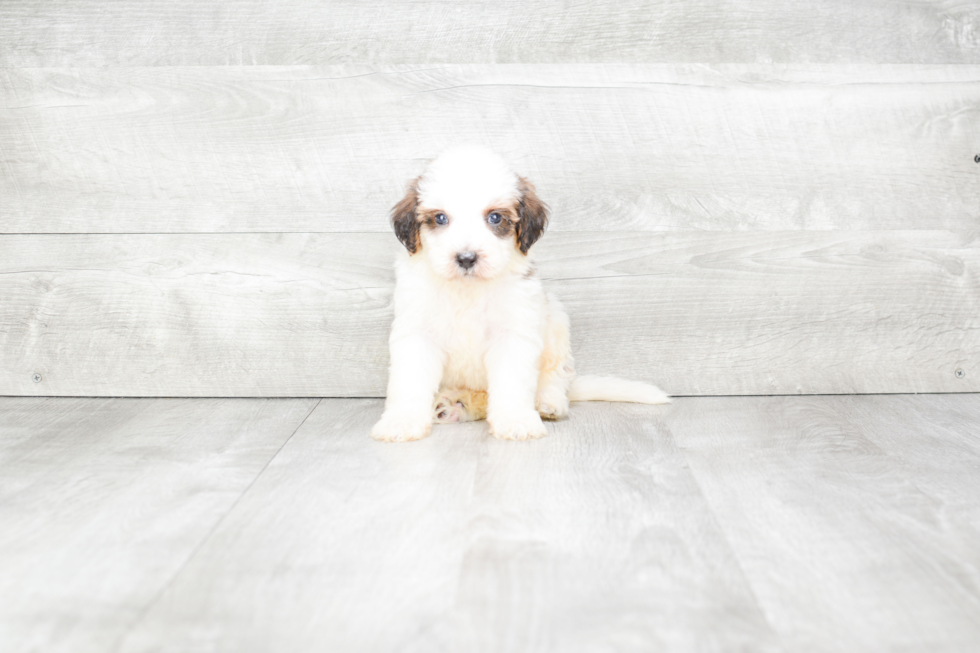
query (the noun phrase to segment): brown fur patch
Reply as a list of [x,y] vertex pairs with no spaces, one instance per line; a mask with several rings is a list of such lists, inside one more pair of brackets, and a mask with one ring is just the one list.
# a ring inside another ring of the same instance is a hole
[[[489,206],[484,212],[484,219],[488,227],[498,238],[505,239],[513,237],[516,230],[516,225],[519,220],[517,209],[515,205]],[[501,214],[501,222],[497,224],[492,224],[487,220],[490,214],[495,212]]]
[[530,248],[542,235],[547,225],[548,219],[548,208],[537,196],[534,186],[525,178],[519,177],[518,187],[521,192],[521,197],[518,204],[518,211],[519,219],[516,226],[517,241],[522,253],[526,254]]
[[418,214],[417,219],[420,224],[430,229],[436,229],[448,225],[440,225],[436,223],[435,219],[437,215],[441,213],[447,215],[451,224],[452,218],[446,212],[438,209],[425,209]]
[[421,246],[419,235],[420,224],[417,218],[418,196],[418,177],[410,183],[406,194],[393,208],[391,212],[391,223],[397,238],[406,248],[412,254],[416,253]]
[[466,390],[466,396],[464,400],[464,405],[466,409],[470,414],[474,420],[486,419],[488,401],[486,391],[474,391]]

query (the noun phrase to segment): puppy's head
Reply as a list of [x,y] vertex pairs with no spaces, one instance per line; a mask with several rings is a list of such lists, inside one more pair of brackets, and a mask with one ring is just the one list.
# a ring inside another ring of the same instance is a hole
[[531,183],[516,175],[499,156],[483,148],[467,146],[448,150],[433,161],[422,175],[410,184],[407,194],[392,210],[392,222],[396,235],[412,255],[423,256],[438,275],[448,279],[492,279],[521,267],[531,246],[543,234],[548,218],[547,207],[539,200]]

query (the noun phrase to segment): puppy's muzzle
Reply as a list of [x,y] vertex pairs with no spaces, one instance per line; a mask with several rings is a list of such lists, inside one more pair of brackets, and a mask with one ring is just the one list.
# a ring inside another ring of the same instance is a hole
[[465,251],[457,254],[455,258],[459,267],[465,270],[470,270],[476,263],[478,259],[478,253],[471,251]]

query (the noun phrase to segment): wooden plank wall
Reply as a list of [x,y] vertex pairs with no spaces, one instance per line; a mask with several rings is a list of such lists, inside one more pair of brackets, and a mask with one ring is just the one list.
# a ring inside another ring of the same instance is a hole
[[584,7],[522,3],[76,2],[69,5],[13,0],[0,9],[0,395],[379,396],[384,390],[392,279],[390,264],[398,246],[386,225],[387,210],[429,158],[451,143],[473,140],[496,148],[536,183],[553,210],[552,228],[537,249],[542,271],[571,314],[578,368],[657,382],[673,394],[743,394],[979,391],[980,387],[980,81],[980,8],[932,1],[906,6],[878,1],[805,3],[631,2]]
[[6,67],[354,64],[509,63],[738,62],[745,63],[977,63],[980,52],[980,8],[974,3],[951,0],[919,0],[903,3],[886,0],[813,0],[802,4],[775,0],[628,0],[582,3],[565,1],[482,0],[460,3],[449,0],[329,0],[284,0],[278,3],[259,0],[73,0],[70,4],[32,0],[4,0],[0,28],[0,65]]

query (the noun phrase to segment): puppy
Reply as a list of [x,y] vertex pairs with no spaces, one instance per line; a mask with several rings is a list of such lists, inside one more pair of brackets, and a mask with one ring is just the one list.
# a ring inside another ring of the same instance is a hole
[[409,441],[427,437],[433,423],[486,419],[495,438],[519,440],[538,438],[547,434],[542,418],[552,420],[567,416],[570,400],[626,401],[656,404],[670,401],[666,394],[651,385],[605,377],[575,376],[569,341],[569,319],[558,301],[544,292],[532,261],[531,248],[545,230],[549,213],[530,182],[514,173],[500,157],[483,148],[468,146],[445,151],[409,186],[407,194],[392,210],[392,228],[405,249],[396,262],[395,315],[390,336],[390,368],[385,411],[370,433],[376,440]]

